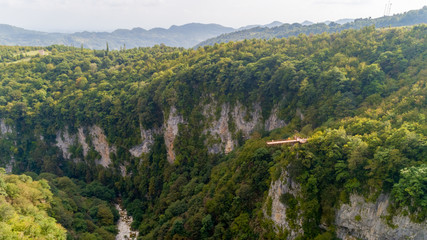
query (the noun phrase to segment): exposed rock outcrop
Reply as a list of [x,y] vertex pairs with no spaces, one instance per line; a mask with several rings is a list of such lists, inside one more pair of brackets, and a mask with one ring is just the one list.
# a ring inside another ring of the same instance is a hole
[[79,127],[78,130],[78,141],[80,145],[81,145],[83,149],[83,153],[84,157],[86,157],[88,153],[89,149],[89,145],[88,145],[86,140],[86,136],[84,132],[84,129],[81,127]]
[[[262,110],[259,103],[254,104],[251,111],[241,104],[238,101],[232,110],[229,103],[225,103],[221,105],[221,112],[219,118],[214,115],[217,107],[217,103],[213,100],[212,103],[208,104],[203,107],[203,115],[207,121],[206,125],[207,127],[202,133],[208,135],[208,139],[205,143],[208,148],[208,152],[213,154],[222,153],[230,153],[237,145],[237,139],[233,139],[233,135],[240,130],[244,139],[248,139],[250,135],[257,127],[262,128],[263,126],[266,130],[270,131],[274,129],[286,126],[286,123],[277,116],[278,108],[274,108],[268,119],[264,123],[264,127],[262,124]],[[231,132],[229,124],[231,122],[235,127],[235,131]]]
[[387,208],[389,204],[389,197],[386,195],[380,195],[376,202],[372,203],[368,202],[361,196],[359,196],[354,194],[350,196],[350,204],[343,204],[337,212],[336,216],[337,236],[342,239],[365,239],[369,240],[380,239],[409,239],[422,240],[427,239],[427,223],[419,224],[411,222],[409,218],[405,216],[395,216],[392,223],[398,227],[392,228],[385,223],[383,216],[387,215]]
[[[12,173],[13,167],[15,163],[15,160],[13,155],[12,155],[10,156],[9,156],[4,159],[0,159],[0,163],[1,165],[0,167],[4,167],[6,171],[6,173]],[[7,138],[6,134],[11,134],[13,131],[12,127],[7,124],[6,123],[4,119],[0,119],[0,139],[3,138]],[[14,142],[14,143],[16,147],[16,142]]]
[[109,145],[106,137],[102,129],[98,126],[95,125],[87,128],[79,127],[77,134],[70,134],[67,127],[63,130],[57,132],[56,139],[56,145],[62,152],[63,158],[67,160],[80,161],[80,159],[71,159],[72,157],[70,151],[71,146],[78,144],[82,146],[83,152],[83,156],[86,157],[90,148],[90,147],[87,141],[87,134],[89,134],[93,146],[95,150],[100,154],[101,158],[96,160],[96,163],[106,167],[111,163],[110,154],[116,151],[115,147]]
[[300,117],[301,120],[304,120],[305,117],[300,108],[297,108],[296,111],[296,115]]
[[286,125],[285,121],[278,118],[278,109],[276,106],[271,112],[270,116],[269,117],[265,122],[264,126],[265,130],[270,131],[274,130],[275,129],[285,127]]
[[120,165],[120,173],[122,177],[123,177],[127,176],[126,167],[125,165]]
[[208,152],[215,154],[225,152],[223,153],[228,153],[233,150],[235,145],[237,144],[233,141],[231,133],[229,129],[228,123],[229,119],[229,110],[230,108],[228,104],[223,104],[221,107],[221,114],[219,119],[215,120],[214,111],[215,106],[213,104],[209,104],[204,107],[203,114],[208,121],[208,128],[202,132],[211,136],[211,142],[208,141],[204,143],[208,146]]
[[297,236],[304,233],[300,227],[302,224],[301,218],[298,218],[299,223],[298,225],[299,229],[292,229],[286,217],[287,206],[280,201],[280,197],[285,193],[290,193],[296,198],[300,191],[300,186],[288,176],[287,172],[283,172],[281,177],[277,180],[271,183],[268,195],[272,199],[271,212],[271,216],[269,216],[265,210],[264,213],[265,217],[270,218],[274,222],[276,230],[282,229],[288,231],[288,239],[293,239]]
[[69,151],[70,147],[75,144],[76,137],[74,135],[70,135],[67,127],[62,131],[58,131],[56,135],[56,144],[55,144],[62,152],[64,160],[65,159],[71,159],[71,154]]
[[[386,224],[384,217],[387,215],[387,208],[389,204],[389,197],[383,194],[379,196],[376,202],[368,202],[361,196],[354,194],[350,196],[350,203],[341,205],[336,213],[335,222],[337,237],[346,240],[364,239],[369,240],[384,239],[405,239],[424,240],[427,236],[427,222],[419,224],[413,222],[406,216],[398,215],[393,218],[393,223],[397,228],[393,228]],[[304,233],[301,228],[302,222],[302,217],[297,217],[297,224],[298,229],[291,229],[288,219],[286,217],[287,206],[280,201],[280,197],[285,193],[290,193],[296,198],[300,191],[299,185],[293,181],[285,171],[281,178],[271,183],[268,195],[271,200],[271,216],[267,212],[267,207],[264,208],[264,214],[266,218],[270,218],[274,223],[276,230],[283,229],[288,231],[288,239],[294,239],[299,235]]]
[[[285,126],[285,122],[277,117],[277,107],[273,110],[271,116],[262,124],[261,108],[259,103],[254,104],[250,111],[238,101],[232,109],[228,103],[222,104],[219,118],[215,117],[214,113],[217,106],[215,100],[211,104],[205,105],[203,113],[207,120],[206,128],[203,132],[211,137],[206,143],[209,152],[214,154],[231,152],[237,146],[237,139],[233,139],[233,135],[240,131],[245,139],[249,138],[250,134],[254,131],[256,127],[264,127],[269,131],[273,129]],[[95,125],[87,128],[79,127],[76,135],[71,135],[67,129],[57,132],[56,144],[62,151],[64,159],[71,160],[71,154],[69,150],[72,145],[78,144],[82,146],[83,150],[83,155],[86,157],[90,148],[87,139],[89,134],[94,148],[102,157],[96,162],[106,167],[111,163],[110,154],[115,152],[114,146],[110,146],[102,129]],[[179,132],[178,125],[185,122],[182,116],[178,114],[176,107],[171,107],[167,119],[160,128],[146,129],[140,126],[141,136],[141,144],[128,149],[132,156],[139,157],[144,153],[149,153],[154,143],[155,136],[163,134],[167,152],[167,159],[172,164],[175,160],[174,141]],[[230,129],[230,120],[234,128],[233,133]]]
[[13,167],[15,163],[15,160],[13,156],[12,155],[10,161],[6,164],[5,169],[6,173],[10,174],[11,172],[12,174]]
[[107,168],[110,163],[111,165],[110,153],[114,153],[116,151],[115,150],[114,146],[110,147],[108,143],[105,135],[102,129],[95,125],[89,128],[89,132],[92,138],[92,143],[96,151],[101,155],[101,159],[98,160],[97,163]]
[[4,119],[0,119],[0,138],[1,136],[2,135],[6,135],[4,134],[12,133],[12,127],[6,124]]
[[160,129],[145,129],[141,126],[140,125],[141,137],[142,143],[139,145],[133,147],[129,150],[133,157],[139,157],[144,153],[149,153],[153,144],[154,144],[154,136],[157,135],[161,134],[162,130]]
[[245,107],[238,102],[237,102],[233,110],[232,115],[232,120],[233,118],[236,125],[237,130],[238,130],[242,131],[244,138],[248,138],[257,125],[258,124],[260,123],[262,117],[261,114],[261,107],[259,103],[254,104],[253,109],[250,114],[248,111]]
[[167,159],[169,163],[173,163],[175,161],[174,142],[175,139],[178,134],[178,125],[182,123],[184,123],[183,117],[177,113],[177,111],[175,107],[171,107],[169,114],[168,120],[166,121],[164,131],[164,138],[167,151]]

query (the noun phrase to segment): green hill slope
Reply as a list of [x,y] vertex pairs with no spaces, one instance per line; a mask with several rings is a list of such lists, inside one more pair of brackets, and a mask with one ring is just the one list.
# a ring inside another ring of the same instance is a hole
[[[424,175],[427,156],[426,90],[426,25],[387,29],[364,28],[360,30],[345,30],[339,33],[292,37],[287,39],[249,40],[188,50],[160,46],[119,51],[95,51],[59,46],[48,46],[49,56],[33,56],[30,61],[0,65],[0,163],[16,172],[33,171],[37,173],[47,172],[79,179],[88,183],[97,181],[121,193],[127,210],[134,218],[133,226],[139,230],[142,239],[219,239],[277,239],[291,237],[330,239],[341,234],[339,209],[357,196],[373,201],[385,194],[390,201],[388,216],[383,217],[388,224],[376,230],[381,238],[388,231],[398,231],[399,236],[409,236],[398,223],[408,220],[414,231],[424,234],[426,211],[426,184]],[[296,134],[309,138],[306,145],[266,147],[267,140],[291,137]],[[290,178],[298,191],[283,191],[275,197],[271,194],[278,179],[282,186]],[[371,232],[361,227],[348,233],[364,239]],[[280,199],[281,204],[293,210],[277,211],[275,199]],[[361,213],[352,219],[357,224],[363,224],[365,215]],[[277,217],[283,224],[278,228]]]
[[50,208],[52,197],[48,183],[44,180],[40,181],[33,181],[30,176],[22,175],[6,175],[4,169],[0,167],[0,238],[5,239],[66,239],[65,229],[57,223],[54,218],[48,216],[46,210]]

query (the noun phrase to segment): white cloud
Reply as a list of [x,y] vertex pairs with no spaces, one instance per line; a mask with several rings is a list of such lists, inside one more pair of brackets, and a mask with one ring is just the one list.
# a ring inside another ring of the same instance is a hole
[[361,5],[368,4],[369,2],[369,0],[316,0],[315,3],[317,4],[334,5]]

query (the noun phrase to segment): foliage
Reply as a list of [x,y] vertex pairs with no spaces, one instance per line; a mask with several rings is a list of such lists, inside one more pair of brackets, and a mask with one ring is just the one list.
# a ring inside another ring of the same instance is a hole
[[416,220],[421,222],[426,219],[427,213],[427,164],[423,164],[419,166],[414,166],[409,168],[405,168],[400,171],[401,176],[398,183],[393,186],[392,194],[397,206],[409,206],[409,210],[411,214]]
[[75,179],[71,179],[67,177],[61,177],[51,174],[42,173],[37,177],[43,180],[47,179],[53,193],[51,208],[48,212],[52,216],[57,219],[60,224],[67,229],[67,239],[85,239],[86,234],[90,234],[92,239],[114,239],[117,232],[117,228],[115,224],[119,218],[119,214],[113,205],[115,194],[109,189],[95,181],[89,184]]
[[34,181],[31,177],[24,175],[6,175],[4,169],[0,167],[0,239],[7,239],[66,239],[66,232],[64,228],[56,222],[54,218],[48,216],[47,212],[50,208],[53,200],[53,196],[46,180]]
[[[284,168],[301,184],[302,197],[284,195],[282,201],[299,209],[302,213],[289,211],[288,219],[301,215],[305,239],[328,239],[333,232],[334,208],[356,191],[373,200],[381,192],[394,192],[397,208],[407,207],[415,212],[424,212],[416,208],[424,199],[418,186],[424,184],[420,178],[412,179],[400,174],[402,169],[420,168],[427,158],[426,95],[426,25],[419,26],[381,30],[369,27],[358,30],[346,30],[339,33],[292,37],[287,39],[253,40],[209,46],[195,50],[176,49],[163,46],[116,51],[94,51],[62,46],[48,46],[49,56],[35,56],[29,61],[0,66],[0,111],[2,123],[14,129],[0,136],[0,161],[5,165],[12,156],[16,163],[14,172],[31,171],[48,180],[54,194],[51,214],[67,228],[71,238],[111,238],[115,230],[111,227],[117,216],[109,203],[115,196],[113,188],[122,195],[124,204],[134,219],[132,226],[139,230],[142,239],[160,238],[219,239],[243,238],[247,239],[278,238],[288,235],[286,231],[276,235],[262,212],[271,180],[278,178]],[[263,130],[255,131],[246,142],[235,126],[230,125],[238,147],[227,155],[209,153],[204,143],[208,139],[204,130],[207,121],[201,112],[207,103],[238,105],[252,109],[255,103],[260,104],[263,118],[267,119],[274,107],[278,107],[278,117],[288,123],[287,127],[269,133]],[[92,148],[85,157],[81,145],[71,146],[70,151],[75,161],[65,161],[55,144],[57,133],[66,128],[74,134],[78,128],[96,125],[104,129],[108,142],[118,147],[111,155],[112,167],[107,169],[95,163],[100,155]],[[160,129],[173,105],[184,120],[174,144],[176,162],[169,165],[163,136],[156,136],[151,151],[138,158],[132,156],[128,150],[141,143],[140,129]],[[286,138],[293,135],[296,129],[309,136],[309,143],[299,146],[268,149],[264,141],[274,138]],[[321,224],[332,228],[326,232],[319,228]],[[119,169],[126,165],[126,175],[122,176]],[[413,200],[401,200],[409,195]],[[8,193],[17,194],[12,187]]]

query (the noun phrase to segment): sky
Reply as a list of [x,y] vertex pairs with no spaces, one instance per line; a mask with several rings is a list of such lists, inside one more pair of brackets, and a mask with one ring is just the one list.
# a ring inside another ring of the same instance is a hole
[[[172,25],[181,25],[194,22],[203,23],[215,23],[234,28],[255,24],[267,24],[277,20],[286,23],[302,22],[306,20],[314,22],[347,18],[363,18],[370,17],[374,18],[383,16],[385,7],[388,0],[0,0],[0,24],[7,24],[32,30],[52,32],[101,31],[112,31],[116,29],[130,29],[137,27],[148,29],[159,27],[168,28]],[[391,0],[391,14],[402,13],[410,10],[419,9],[427,4],[427,0]]]

